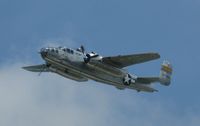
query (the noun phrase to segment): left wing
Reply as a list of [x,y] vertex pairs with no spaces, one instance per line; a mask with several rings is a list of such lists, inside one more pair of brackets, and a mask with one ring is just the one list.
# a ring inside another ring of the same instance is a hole
[[32,66],[22,67],[23,69],[33,72],[49,72],[49,69],[46,64],[41,64],[43,65],[36,65]]
[[101,60],[105,63],[118,68],[121,68],[136,64],[145,62],[153,60],[160,58],[160,55],[157,53],[145,53],[141,54],[137,54],[129,55],[120,56],[122,55],[110,57],[105,57]]
[[82,76],[81,76],[77,73],[73,72],[69,70],[68,70],[64,72],[60,71],[62,70],[57,69],[57,71],[53,71],[50,69],[49,68],[46,64],[41,64],[43,65],[38,65],[23,67],[22,68],[29,71],[34,72],[54,72],[60,75],[73,80],[81,82],[88,81],[88,79]]

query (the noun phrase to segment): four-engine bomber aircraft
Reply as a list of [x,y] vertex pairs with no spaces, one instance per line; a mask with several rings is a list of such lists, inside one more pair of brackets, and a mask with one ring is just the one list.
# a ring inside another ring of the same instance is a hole
[[160,76],[158,77],[139,77],[134,74],[131,74],[122,68],[132,65],[145,62],[156,59],[160,58],[160,55],[157,53],[148,53],[128,55],[122,55],[107,57],[103,57],[94,52],[87,53],[82,45],[79,49],[74,49],[63,47],[54,47],[42,48],[40,52],[41,56],[45,61],[46,63],[41,65],[29,66],[23,68],[29,71],[36,72],[51,72],[56,73],[67,78],[80,82],[85,82],[89,79],[115,86],[115,87],[119,89],[123,89],[127,88],[132,89],[139,91],[153,92],[158,90],[153,89],[150,84],[156,82],[158,82],[166,86],[170,85],[171,76],[172,72],[172,67],[168,61],[164,61],[161,67]]

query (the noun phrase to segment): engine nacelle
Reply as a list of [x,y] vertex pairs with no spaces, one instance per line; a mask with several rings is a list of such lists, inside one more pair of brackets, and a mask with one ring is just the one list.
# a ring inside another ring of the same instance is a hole
[[84,59],[86,63],[90,62],[91,61],[102,61],[102,59],[103,57],[98,54],[94,52],[90,52],[92,53],[87,53],[86,56],[86,58]]

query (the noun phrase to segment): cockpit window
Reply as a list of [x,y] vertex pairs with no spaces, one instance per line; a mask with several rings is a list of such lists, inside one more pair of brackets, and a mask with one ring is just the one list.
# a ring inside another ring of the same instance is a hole
[[66,48],[61,49],[65,52],[66,50]]
[[81,52],[81,50],[82,49],[78,48],[75,50]]
[[70,49],[67,48],[67,52],[70,53]]

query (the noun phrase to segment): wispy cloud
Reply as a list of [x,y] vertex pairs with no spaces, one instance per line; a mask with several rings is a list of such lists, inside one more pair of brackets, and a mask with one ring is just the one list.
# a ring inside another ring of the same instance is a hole
[[161,101],[157,100],[148,99],[142,96],[137,93],[133,93],[134,91],[127,90],[121,91],[109,86],[101,85],[98,83],[91,81],[84,83],[79,83],[66,79],[55,74],[43,74],[39,76],[35,73],[28,72],[21,69],[22,63],[0,67],[0,126],[14,126],[12,125],[20,126],[42,126],[46,125],[51,126],[59,125],[82,126],[90,126],[115,125],[119,126],[124,125],[131,125],[150,126],[161,125],[166,126],[170,125],[179,126],[195,126],[200,125],[200,113],[196,113],[192,111],[183,111],[182,114],[176,112],[177,106],[169,107]]

